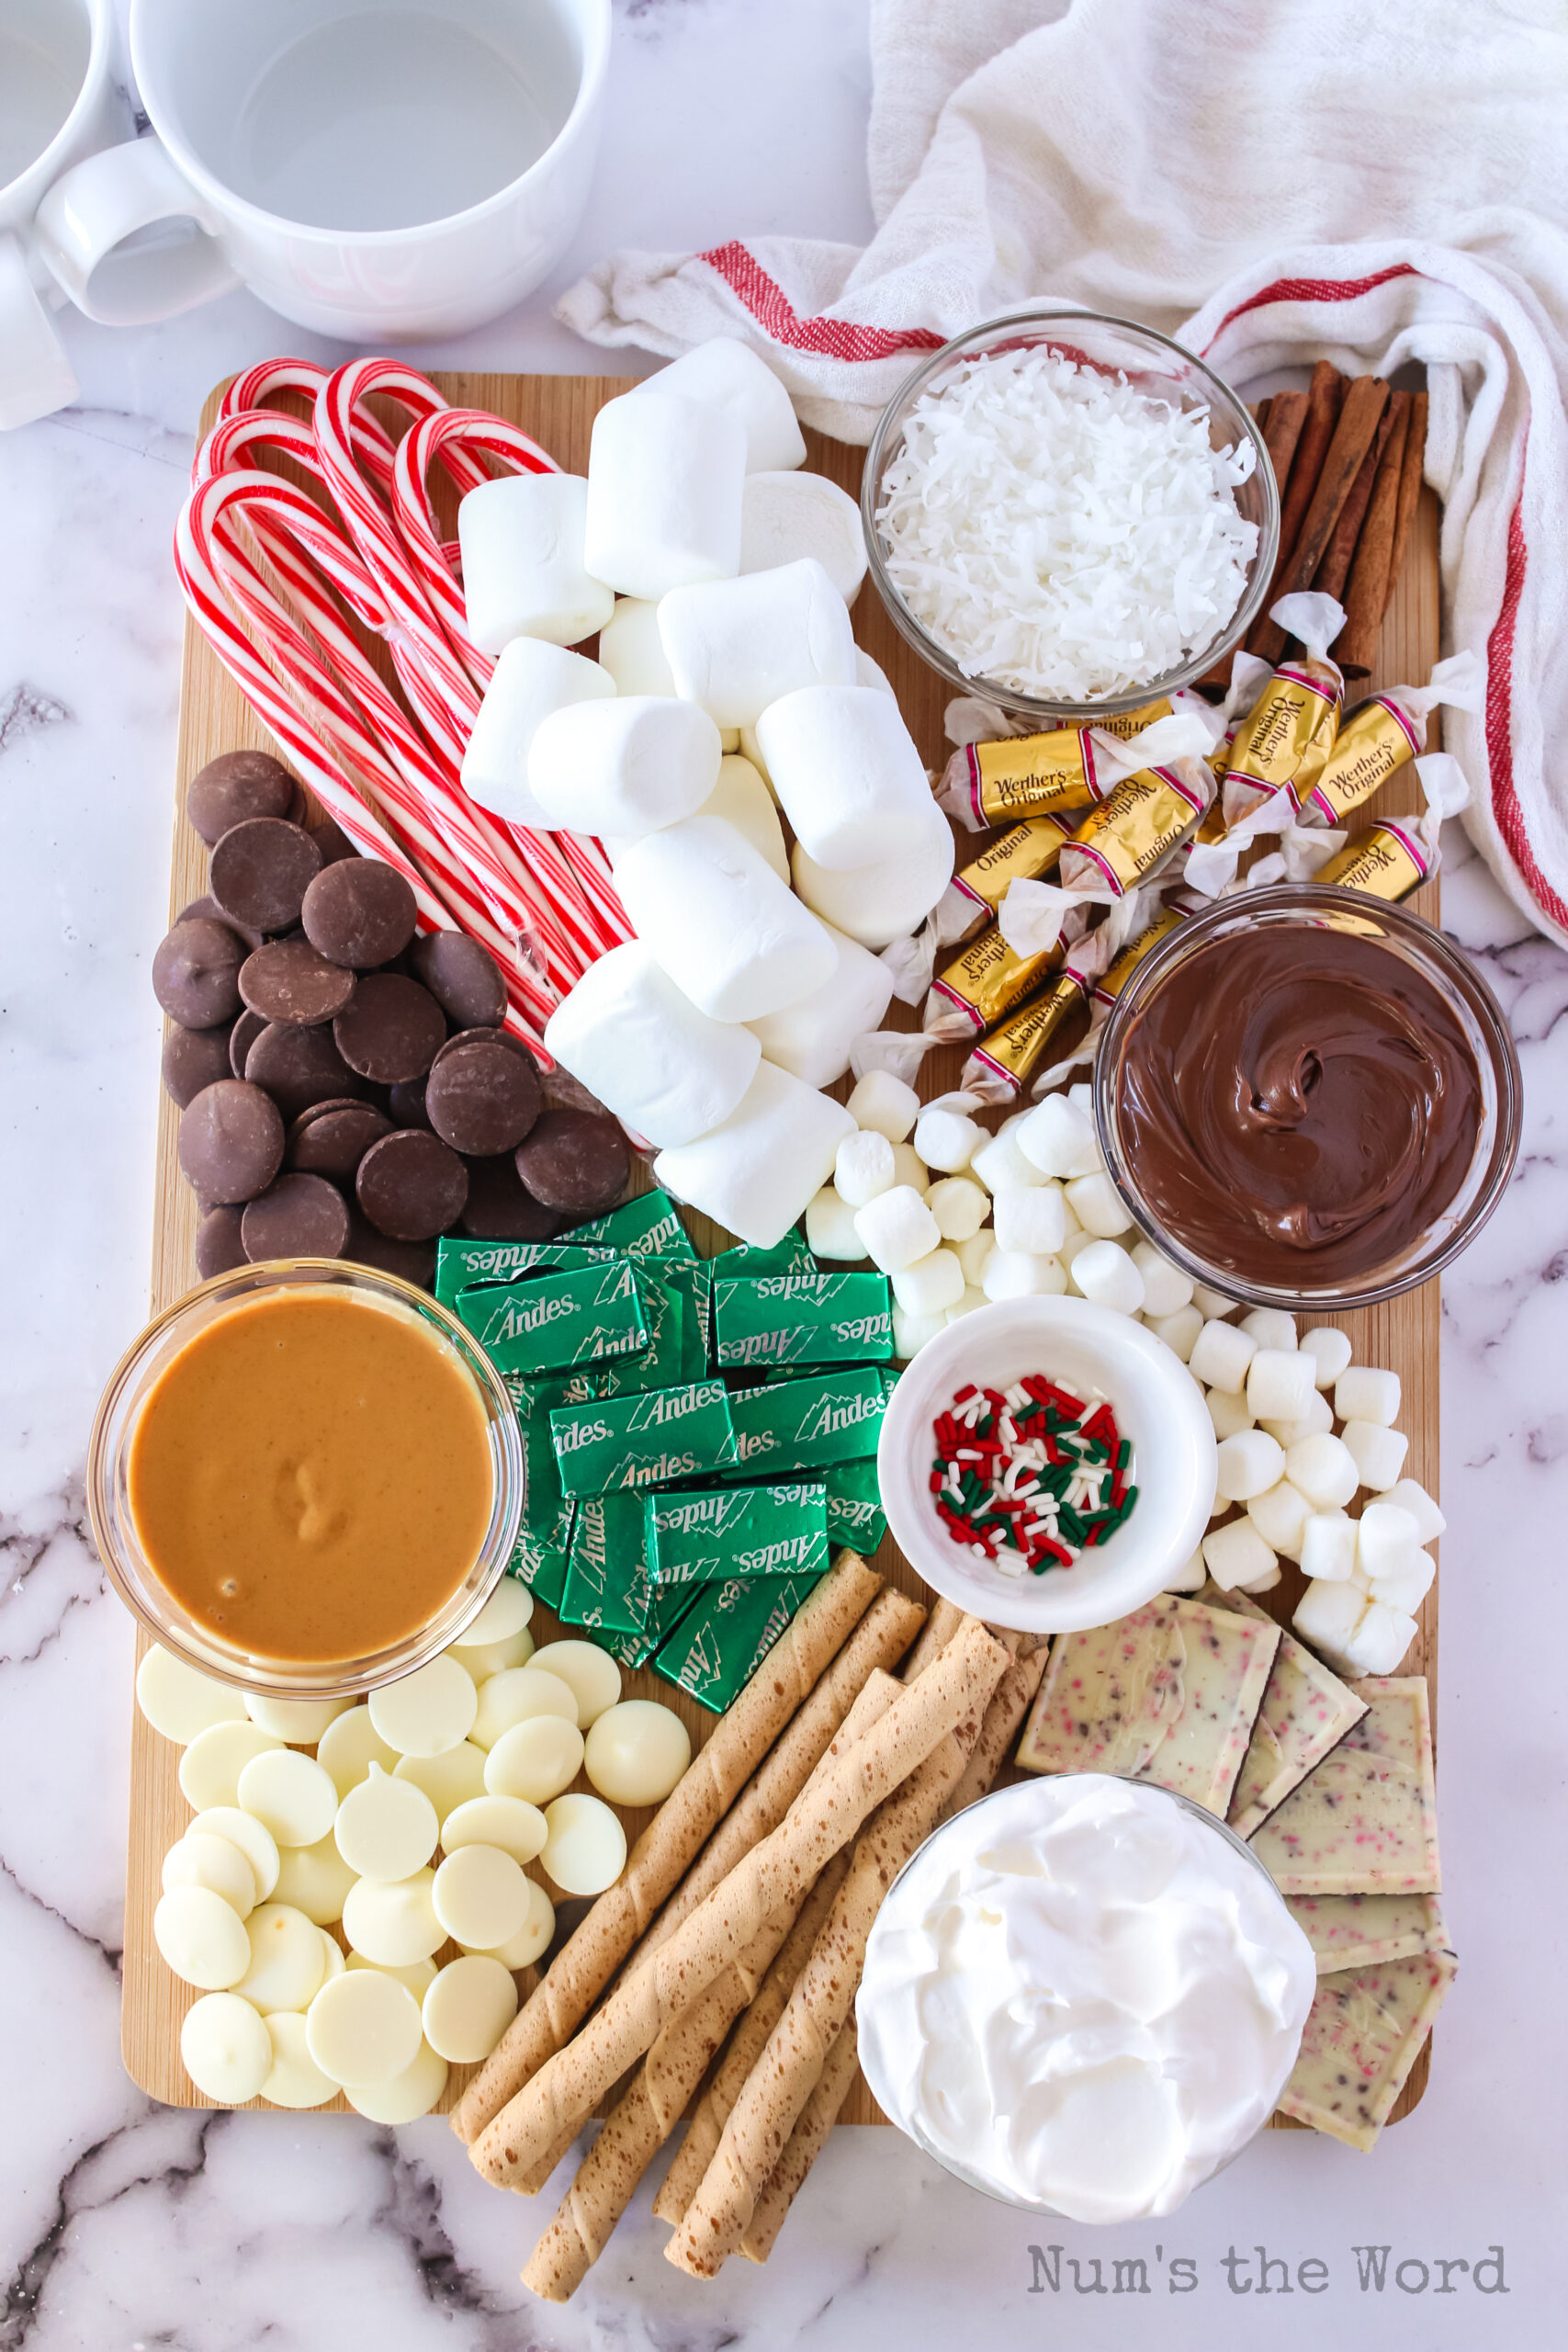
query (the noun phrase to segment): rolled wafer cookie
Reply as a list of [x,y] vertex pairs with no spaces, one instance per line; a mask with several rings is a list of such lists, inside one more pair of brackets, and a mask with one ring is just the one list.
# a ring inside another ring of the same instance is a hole
[[755,1996],[781,1950],[796,1953],[796,1968],[807,1954],[848,1868],[848,1855],[840,1854],[828,1865],[795,1921],[779,1913],[701,1996],[660,2032],[637,2070],[631,2086],[609,2114],[557,2212],[521,2274],[524,2284],[544,2300],[563,2303],[574,2293],[604,2250],[652,2159],[670,2136],[737,2014]]
[[920,1635],[906,1660],[903,1678],[908,1683],[916,1680],[952,1641],[967,1620],[964,1612],[945,1598],[938,1597]]
[[621,1876],[584,1917],[451,2112],[452,2128],[469,2145],[547,2060],[565,2044],[678,1883],[785,1724],[802,1706],[826,1666],[838,1654],[881,1589],[882,1580],[857,1555],[844,1551],[757,1668],[634,1848]]
[[667,1939],[753,1845],[777,1826],[818,1765],[875,1668],[890,1671],[918,1635],[925,1615],[920,1606],[895,1589],[882,1591],[823,1674],[803,1707],[787,1725],[741,1795],[727,1814],[628,1960],[629,1968]]
[[1049,1652],[1049,1643],[1043,1643],[1030,1655],[1016,1657],[1001,1676],[986,1713],[976,1746],[946,1810],[948,1818],[989,1792],[1028,1712],[1043,1674]]
[[784,1822],[749,1854],[670,1939],[624,1978],[570,2046],[551,2055],[473,2143],[470,2154],[478,2168],[499,2186],[513,2186],[649,2047],[659,2031],[737,1956],[772,1914],[795,1900],[874,1811],[967,1715],[978,1722],[1009,1656],[976,1624],[962,1633],[917,1685],[903,1688],[880,1721],[858,1741],[834,1740],[825,1770],[796,1801]]
[[739,2251],[752,2263],[765,2264],[794,2200],[827,2142],[852,2086],[858,2063],[858,2037],[854,2019],[851,2017],[831,2046],[819,2077],[773,2171],[761,2190]]
[[712,2278],[740,2244],[758,2200],[822,2072],[829,2050],[852,2012],[870,1929],[893,1879],[934,1826],[963,1774],[979,1733],[988,1692],[956,1730],[946,1737],[877,1814],[858,1840],[849,1872],[787,2004],[727,2120],[717,2148],[679,2227],[665,2248],[666,2259],[694,2276]]

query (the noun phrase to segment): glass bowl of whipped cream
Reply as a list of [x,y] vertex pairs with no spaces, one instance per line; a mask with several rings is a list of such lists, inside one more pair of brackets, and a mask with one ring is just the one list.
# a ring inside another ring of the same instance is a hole
[[1113,2224],[1167,2215],[1234,2159],[1268,2122],[1292,2072],[1317,1981],[1313,1951],[1260,1861],[1219,1819],[1186,1798],[1151,1784],[1088,1773],[1054,1775],[998,1790],[938,1828],[896,1878],[871,1932],[856,2011],[861,2065],[882,2110],[943,2169],[984,2194],[1028,2211],[1086,2223]]

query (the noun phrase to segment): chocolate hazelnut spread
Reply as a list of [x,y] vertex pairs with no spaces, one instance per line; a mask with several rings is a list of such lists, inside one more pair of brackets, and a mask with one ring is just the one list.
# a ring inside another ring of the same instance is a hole
[[1353,1281],[1396,1259],[1453,1201],[1472,1163],[1483,1116],[1478,1060],[1455,1012],[1428,978],[1375,939],[1344,928],[1266,924],[1213,938],[1178,962],[1132,1015],[1119,1065],[1118,1122],[1122,1148],[1145,1202],[1177,1242],[1247,1283],[1313,1288]]

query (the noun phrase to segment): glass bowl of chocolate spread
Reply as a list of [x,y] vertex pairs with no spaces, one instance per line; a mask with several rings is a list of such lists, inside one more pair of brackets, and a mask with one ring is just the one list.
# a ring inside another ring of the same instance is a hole
[[1467,1246],[1500,1200],[1517,1155],[1520,1102],[1519,1067],[1500,1006],[1478,970],[1441,933],[1411,913],[1345,888],[1288,885],[1222,901],[1179,926],[1136,970],[1114,1006],[1098,1053],[1095,1109],[1108,1170],[1138,1227],[1192,1278],[1248,1304],[1337,1311],[1390,1298],[1437,1273]]

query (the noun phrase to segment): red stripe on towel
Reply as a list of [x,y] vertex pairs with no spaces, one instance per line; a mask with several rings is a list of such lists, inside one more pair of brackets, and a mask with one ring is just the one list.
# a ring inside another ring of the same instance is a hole
[[919,328],[898,332],[820,316],[801,319],[782,289],[740,241],[734,241],[698,256],[718,274],[773,340],[787,346],[849,362],[873,361],[908,352],[938,350],[947,338],[932,331]]

